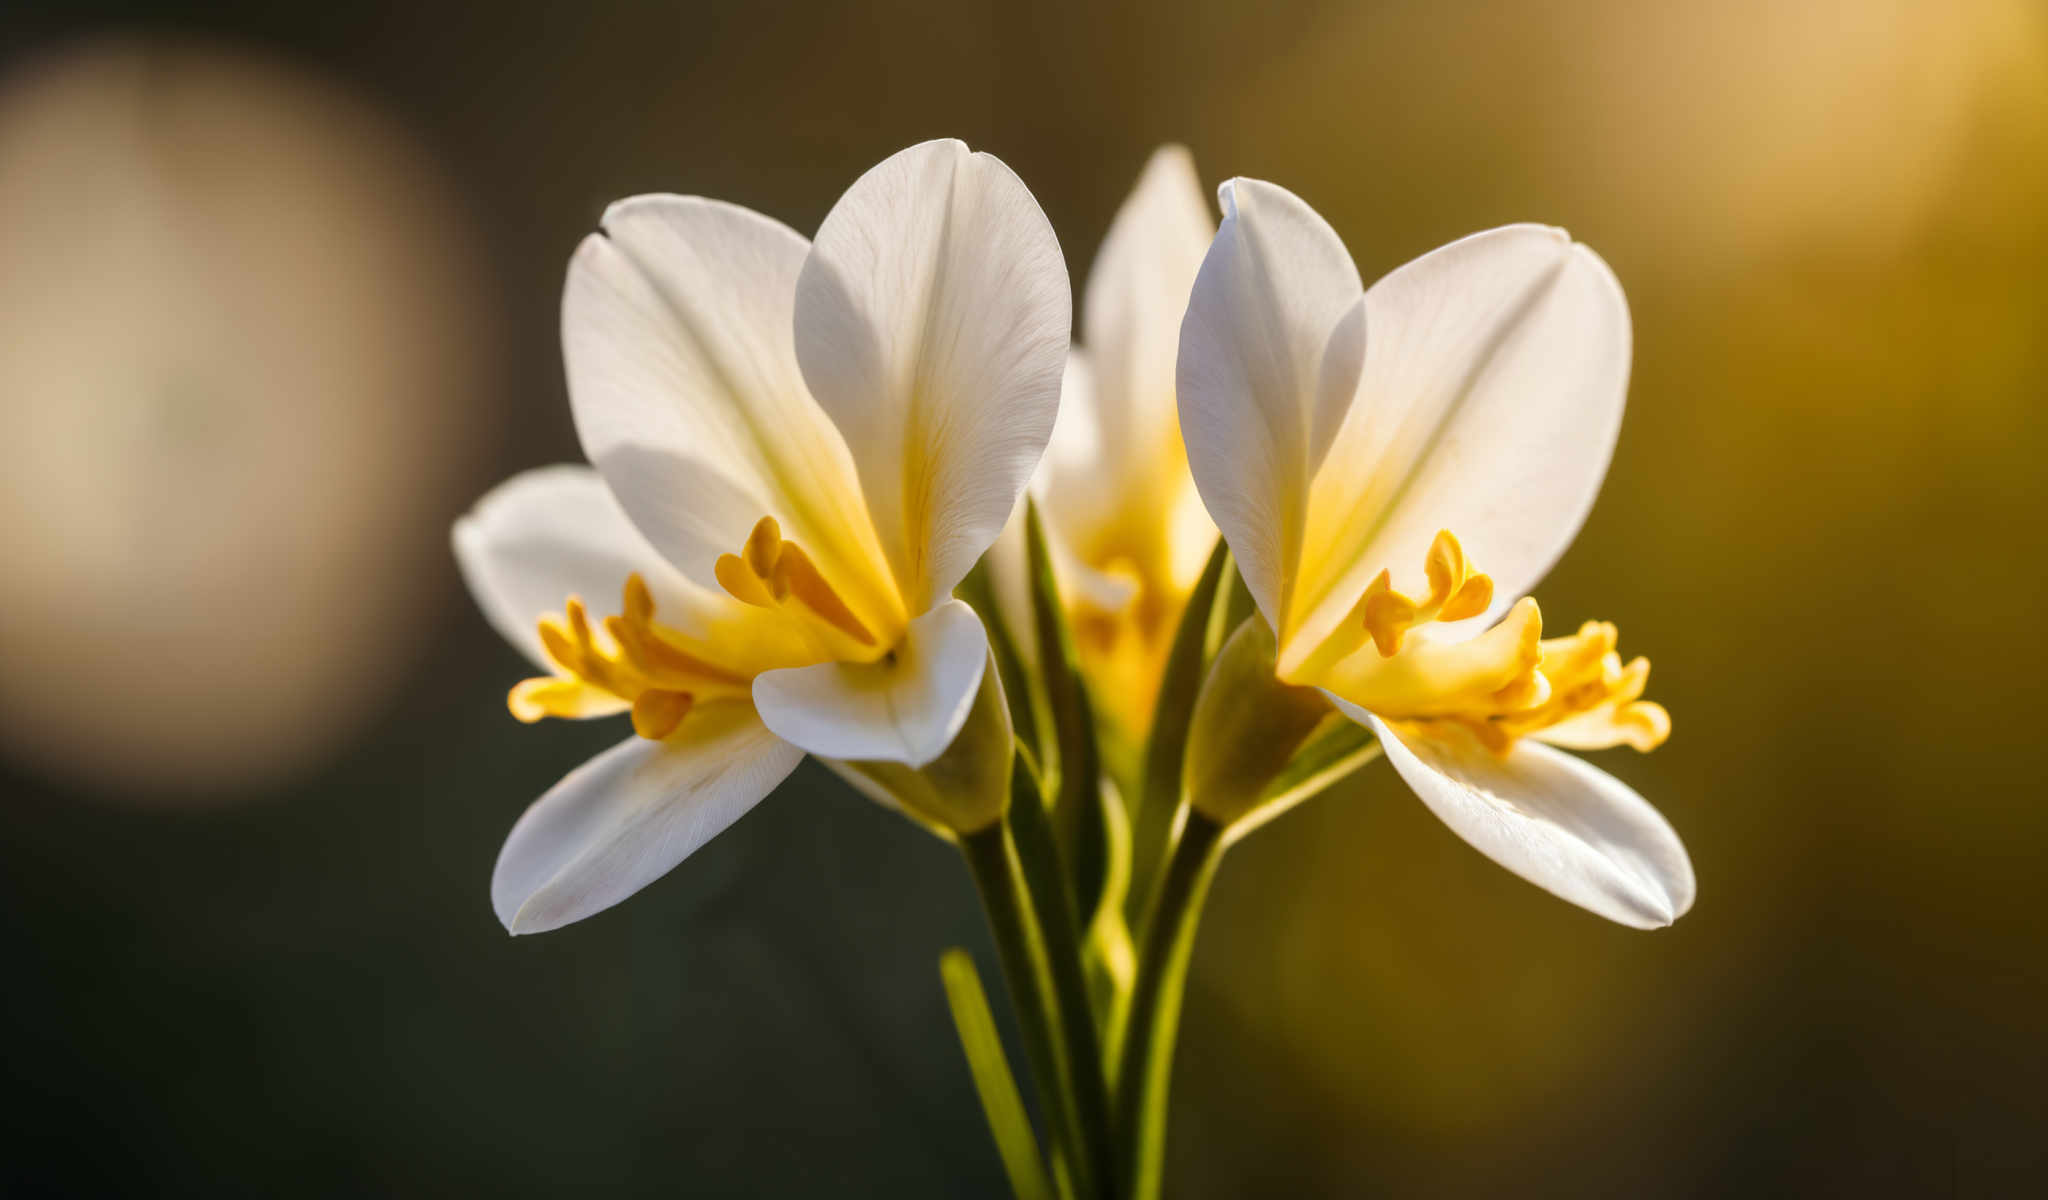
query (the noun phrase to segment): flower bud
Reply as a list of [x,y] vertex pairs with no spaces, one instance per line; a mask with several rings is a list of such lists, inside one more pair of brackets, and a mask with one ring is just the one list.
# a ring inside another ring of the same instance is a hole
[[1235,630],[1216,655],[1198,695],[1187,742],[1182,785],[1193,809],[1227,827],[1238,824],[1261,806],[1273,784],[1283,776],[1295,756],[1324,722],[1338,714],[1320,690],[1281,683],[1275,674],[1276,639],[1262,617],[1254,613]]

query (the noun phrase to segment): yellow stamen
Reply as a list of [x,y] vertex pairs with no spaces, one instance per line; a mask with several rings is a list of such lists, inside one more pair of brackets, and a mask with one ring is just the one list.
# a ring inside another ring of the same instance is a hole
[[1575,749],[1599,749],[1624,744],[1643,752],[1654,749],[1670,736],[1671,718],[1661,705],[1640,699],[1646,687],[1651,663],[1638,656],[1625,664],[1615,650],[1619,631],[1610,623],[1588,622],[1572,637],[1545,641],[1543,671],[1558,683],[1552,701],[1498,719],[1513,734],[1531,736]]
[[1408,629],[1432,621],[1453,621],[1481,614],[1492,601],[1493,587],[1490,577],[1473,571],[1457,538],[1448,530],[1441,530],[1432,541],[1425,558],[1425,573],[1431,589],[1428,596],[1419,602],[1392,590],[1389,571],[1383,570],[1366,590],[1355,611],[1382,657],[1390,657],[1399,652]]
[[1334,666],[1320,682],[1337,694],[1384,717],[1435,717],[1470,712],[1495,712],[1508,705],[1528,702],[1548,690],[1536,677],[1540,660],[1541,612],[1533,599],[1523,598],[1498,625],[1462,643],[1409,637],[1392,656],[1362,650]]
[[756,574],[741,556],[727,553],[721,556],[715,563],[715,575],[720,585],[730,594],[744,603],[763,608],[774,608],[775,599],[762,578]]
[[623,614],[606,619],[605,627],[635,671],[650,683],[674,690],[701,690],[704,684],[719,683],[742,687],[747,685],[747,677],[718,666],[680,646],[654,619],[654,602],[650,591],[639,573],[632,574],[626,583]]
[[560,673],[526,680],[513,687],[507,702],[516,719],[530,723],[546,717],[577,718],[607,715],[630,708],[636,733],[657,741],[676,731],[695,705],[709,699],[747,695],[750,677],[715,664],[702,653],[685,646],[683,637],[655,620],[655,602],[642,576],[629,576],[623,591],[622,614],[604,619],[602,639],[580,597],[568,597],[563,618],[543,617],[537,628],[545,651]]
[[606,715],[618,711],[619,701],[610,693],[574,678],[549,676],[523,680],[512,688],[508,696],[508,706],[516,719],[529,724],[551,717],[574,719]]
[[1433,603],[1440,605],[1462,586],[1470,570],[1461,543],[1447,530],[1440,530],[1426,553],[1425,562],[1425,574],[1431,588],[1430,598]]
[[1523,736],[1574,749],[1589,750],[1625,745],[1646,753],[1665,742],[1671,731],[1670,715],[1661,705],[1640,699],[1648,678],[1649,660],[1639,657],[1624,664],[1614,649],[1618,634],[1612,624],[1589,622],[1573,636],[1543,641],[1538,678],[1547,682],[1546,696],[1526,702],[1449,712],[1424,718],[1420,724],[1454,724],[1465,728],[1496,753],[1505,754]]
[[1492,602],[1494,589],[1490,576],[1481,574],[1468,577],[1449,600],[1442,605],[1436,617],[1437,621],[1448,622],[1466,619],[1477,616],[1485,612]]
[[778,522],[771,516],[763,516],[752,530],[743,547],[744,562],[756,576],[765,578],[771,575],[775,564],[779,558],[782,544]]
[[864,645],[874,645],[874,637],[833,589],[800,546],[792,542],[785,542],[776,563],[773,581],[778,599],[792,596],[832,626]]
[[667,737],[677,728],[694,705],[694,698],[690,693],[651,689],[641,693],[633,702],[631,716],[634,729],[641,737],[657,741]]
[[1424,562],[1429,594],[1417,600],[1392,589],[1390,571],[1382,570],[1367,587],[1347,620],[1291,674],[1289,682],[1322,686],[1388,720],[1419,730],[1462,728],[1495,752],[1505,754],[1525,735],[1580,750],[1628,745],[1647,752],[1668,738],[1671,718],[1660,705],[1640,699],[1647,681],[1649,661],[1639,658],[1625,664],[1616,651],[1619,631],[1610,623],[1588,622],[1570,636],[1543,640],[1541,614],[1534,600],[1525,596],[1492,629],[1460,643],[1407,635],[1422,624],[1466,619],[1484,613],[1493,600],[1493,580],[1474,570],[1457,538],[1445,529],[1434,538]]
[[1364,627],[1382,657],[1390,657],[1399,652],[1407,630],[1418,622],[1419,607],[1405,596],[1392,590],[1389,571],[1383,569],[1368,588],[1359,602],[1357,611]]
[[793,600],[799,612],[863,647],[875,647],[875,635],[864,625],[798,544],[781,539],[779,525],[772,516],[764,516],[753,528],[739,554],[722,554],[713,567],[718,581],[726,591],[740,601],[764,609],[787,607]]

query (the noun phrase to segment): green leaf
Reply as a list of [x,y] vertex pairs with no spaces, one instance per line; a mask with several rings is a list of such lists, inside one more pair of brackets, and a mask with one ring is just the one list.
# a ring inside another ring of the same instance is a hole
[[1047,786],[1053,789],[1052,816],[1056,838],[1082,928],[1090,927],[1114,876],[1109,859],[1110,844],[1101,792],[1101,763],[1092,708],[1062,607],[1044,526],[1034,502],[1026,502],[1026,543],[1041,680],[1049,709],[1053,736],[1039,762]]
[[938,963],[951,1014],[979,1097],[1016,1200],[1053,1200],[1054,1195],[1024,1105],[1002,1047],[993,1015],[970,952],[955,946],[942,954]]
[[1091,1001],[1101,1029],[1114,1030],[1120,1026],[1136,970],[1136,952],[1123,904],[1130,885],[1131,857],[1130,824],[1113,786],[1104,781],[1102,801],[1108,844],[1109,875],[1105,882],[1103,899],[1083,936],[1083,955],[1087,970]]
[[[1006,817],[1018,880],[1034,921],[1032,927],[1039,949],[1031,1011],[1061,1053],[1062,1102],[1083,1128],[1100,1132],[1100,1139],[1092,1143],[1098,1176],[1105,1176],[1111,1162],[1104,1057],[1091,985],[1096,974],[1089,969],[1092,959],[1075,916],[1071,891],[1061,863],[1050,816],[1042,804],[1012,803]],[[1020,753],[1012,788],[1020,795],[1033,785],[1028,765]],[[1004,928],[992,922],[999,948],[1004,945]],[[1056,1183],[1062,1165],[1055,1140]],[[1126,996],[1118,994],[1113,1003],[1120,1009]],[[1026,1025],[1027,1043],[1033,1027]],[[970,864],[981,861],[970,854]]]
[[1042,740],[1050,723],[1042,686],[1025,665],[1026,659],[1021,652],[1019,638],[1035,635],[1032,631],[1012,629],[997,603],[990,563],[994,550],[977,562],[956,590],[956,596],[974,609],[986,628],[995,665],[1003,686],[1016,736],[1022,747],[1028,747],[1034,758],[1042,758],[1045,747]]
[[[1233,591],[1241,591],[1227,546],[1220,538],[1187,602],[1167,658],[1145,758],[1143,779],[1132,816],[1132,874],[1129,895],[1139,904],[1149,895],[1150,883],[1166,854],[1182,802],[1181,776],[1188,731],[1198,693],[1209,662],[1232,625],[1224,624]],[[1233,587],[1222,586],[1227,578]]]
[[1188,812],[1184,831],[1161,866],[1141,940],[1136,987],[1131,995],[1129,1024],[1115,1053],[1114,1098],[1120,1160],[1118,1196],[1125,1200],[1158,1200],[1162,1194],[1164,1150],[1170,1079],[1187,970],[1207,892],[1228,841],[1227,830],[1197,810]]
[[1254,599],[1234,566],[1233,559],[1233,568],[1219,585],[1220,589],[1212,622],[1207,631],[1205,642],[1207,657],[1213,659],[1229,636],[1257,611]]

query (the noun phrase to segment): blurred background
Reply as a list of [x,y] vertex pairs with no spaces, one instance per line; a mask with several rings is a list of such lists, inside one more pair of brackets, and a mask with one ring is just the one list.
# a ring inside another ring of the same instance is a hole
[[576,456],[555,329],[566,257],[613,197],[668,189],[728,198],[810,230],[857,172],[912,140],[955,134],[1015,167],[1060,231],[1075,282],[1153,146],[1183,140],[1210,181],[1242,173],[1286,183],[1333,221],[1369,278],[1462,233],[1517,219],[1562,223],[1608,258],[1631,295],[1637,348],[1630,412],[1600,507],[1540,595],[1557,623],[1617,619],[1677,724],[1660,753],[1602,758],[1665,810],[1694,854],[1701,900],[1673,930],[1643,936],[1551,900],[1464,847],[1379,766],[1279,821],[1228,858],[1196,954],[1177,1080],[1169,1169],[1175,1195],[2019,1195],[2048,1180],[2048,634],[2048,11],[2035,0],[1738,0],[1710,5],[1341,3],[205,4],[14,0],[0,13],[0,1014],[5,1033],[0,1192],[995,1196],[1003,1185],[936,983],[937,952],[966,943],[994,976],[973,895],[951,851],[808,766],[755,814],[631,904],[564,932],[514,942],[491,917],[486,884],[501,837],[527,802],[618,730],[512,722],[502,697],[523,666],[469,607],[446,548],[449,521],[493,480]]

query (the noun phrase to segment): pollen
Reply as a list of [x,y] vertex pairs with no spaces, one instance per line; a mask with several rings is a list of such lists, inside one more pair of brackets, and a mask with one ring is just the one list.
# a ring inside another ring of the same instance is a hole
[[1574,749],[1597,749],[1626,745],[1647,753],[1668,739],[1672,721],[1662,706],[1642,698],[1650,670],[1647,658],[1624,661],[1617,651],[1619,632],[1612,623],[1588,622],[1569,636],[1544,639],[1540,609],[1533,598],[1523,597],[1490,629],[1462,642],[1414,635],[1421,626],[1479,616],[1493,603],[1493,580],[1474,569],[1457,538],[1447,529],[1434,538],[1423,564],[1429,592],[1414,598],[1395,590],[1385,569],[1371,581],[1345,622],[1308,660],[1292,682],[1319,686],[1386,719],[1426,733],[1468,732],[1495,753],[1507,754],[1523,736]]
[[1499,755],[1508,753],[1522,736],[1576,750],[1594,750],[1626,745],[1642,753],[1656,749],[1671,735],[1671,718],[1661,704],[1641,699],[1649,676],[1650,662],[1641,656],[1624,662],[1617,651],[1618,629],[1611,623],[1587,622],[1573,635],[1541,641],[1538,675],[1547,685],[1540,699],[1524,704],[1505,704],[1493,711],[1470,710],[1424,719],[1423,724],[1458,725]]
[[716,577],[721,586],[736,599],[759,608],[796,612],[832,633],[867,649],[877,645],[875,636],[846,603],[799,544],[782,539],[779,525],[771,515],[758,520],[739,553],[722,555],[715,564]]
[[1457,537],[1444,529],[1432,540],[1423,565],[1429,591],[1417,599],[1393,589],[1390,570],[1384,569],[1374,577],[1344,619],[1312,651],[1294,673],[1294,682],[1307,684],[1334,671],[1355,672],[1366,667],[1353,660],[1369,642],[1377,660],[1391,660],[1401,655],[1412,631],[1428,623],[1458,621],[1483,614],[1493,601],[1494,589],[1492,578],[1474,569]]
[[573,595],[566,600],[564,615],[543,617],[537,626],[541,642],[557,674],[523,680],[512,689],[507,704],[516,718],[528,724],[549,717],[577,719],[630,711],[636,733],[655,741],[673,735],[696,705],[706,700],[746,694],[750,682],[745,676],[719,666],[688,646],[683,636],[657,623],[653,595],[641,575],[630,575],[623,589],[622,613],[594,627],[584,602]]
[[1392,590],[1389,570],[1381,570],[1359,601],[1354,611],[1382,657],[1390,657],[1399,652],[1407,632],[1416,625],[1434,621],[1455,621],[1482,614],[1493,600],[1492,578],[1473,571],[1457,538],[1448,529],[1438,532],[1425,557],[1425,572],[1431,591],[1419,601]]
[[1587,622],[1572,636],[1544,641],[1542,671],[1552,682],[1552,695],[1545,703],[1496,718],[1496,723],[1512,736],[1526,735],[1574,749],[1597,749],[1627,745],[1643,753],[1655,749],[1670,736],[1670,717],[1662,705],[1641,699],[1649,678],[1650,660],[1639,656],[1625,663],[1617,651],[1618,629],[1611,623]]

